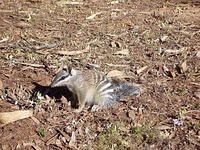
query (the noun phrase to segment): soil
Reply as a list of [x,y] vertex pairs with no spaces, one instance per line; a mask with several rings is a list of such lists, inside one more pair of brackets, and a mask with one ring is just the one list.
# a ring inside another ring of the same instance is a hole
[[[20,110],[34,110],[34,116],[7,124],[0,124],[0,150],[19,149],[28,149],[32,150],[49,149],[148,149],[200,149],[200,16],[200,2],[196,0],[119,0],[115,1],[107,0],[66,1],[44,0],[0,0],[0,112],[6,112]],[[90,69],[107,73],[114,70],[118,70],[124,74],[124,80],[140,84],[144,90],[143,94],[126,98],[109,108],[92,111],[86,106],[81,113],[74,113],[75,109],[70,101],[71,95],[65,87],[49,89],[49,85],[62,63],[80,70]]]

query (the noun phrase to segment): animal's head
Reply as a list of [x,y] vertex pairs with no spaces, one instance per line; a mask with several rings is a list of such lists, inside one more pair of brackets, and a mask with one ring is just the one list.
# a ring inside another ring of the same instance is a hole
[[63,67],[62,70],[59,71],[54,78],[50,86],[53,87],[67,86],[70,82],[76,75],[76,70],[75,70],[70,67]]

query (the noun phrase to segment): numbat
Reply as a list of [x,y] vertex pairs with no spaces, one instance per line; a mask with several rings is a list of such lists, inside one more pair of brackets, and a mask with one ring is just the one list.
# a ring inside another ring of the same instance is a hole
[[136,95],[140,94],[142,90],[137,85],[114,79],[110,78],[108,78],[104,75],[101,73],[95,71],[89,70],[81,71],[73,69],[69,67],[65,67],[60,71],[58,72],[50,86],[53,87],[58,87],[65,86],[74,94],[74,98],[77,98],[79,105],[77,112],[79,112],[83,109],[86,104],[89,105],[98,105],[102,108],[109,107],[111,106],[122,98],[129,96]]

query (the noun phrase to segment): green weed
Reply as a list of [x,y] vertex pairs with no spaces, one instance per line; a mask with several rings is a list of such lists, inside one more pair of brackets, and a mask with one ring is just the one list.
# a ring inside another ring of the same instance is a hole
[[44,137],[46,134],[46,130],[44,128],[40,128],[38,131],[38,135],[42,137]]
[[104,150],[117,150],[126,149],[131,146],[130,145],[123,137],[123,132],[116,126],[114,126],[110,128],[105,131],[97,137],[96,144],[97,149]]
[[145,125],[141,125],[143,126],[132,127],[131,132],[136,140],[137,140],[138,143],[141,143],[145,141],[149,143],[154,142],[158,139],[159,136],[157,131],[154,129]]

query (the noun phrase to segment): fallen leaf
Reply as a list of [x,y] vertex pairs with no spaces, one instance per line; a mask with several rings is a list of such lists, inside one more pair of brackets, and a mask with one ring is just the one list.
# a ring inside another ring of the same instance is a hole
[[182,73],[186,72],[188,68],[187,66],[187,62],[185,60],[181,65],[181,67]]
[[185,47],[178,49],[165,49],[159,48],[158,52],[159,51],[161,53],[165,52],[164,53],[176,54],[180,54],[187,50],[187,48]]
[[156,129],[161,130],[171,129],[171,127],[166,125],[161,125],[153,127]]
[[78,51],[57,51],[54,53],[62,55],[67,55],[72,56],[73,55],[77,55],[88,52],[90,47],[89,44],[84,50]]
[[82,5],[83,3],[83,2],[69,1],[60,1],[55,3],[60,6],[65,5]]
[[130,67],[130,65],[118,64],[113,64],[105,63],[105,65],[112,67],[121,67],[125,68]]
[[98,15],[102,14],[102,12],[97,12],[97,13],[90,15],[92,16],[86,17],[86,19],[91,20],[93,19]]
[[145,67],[142,67],[136,70],[136,73],[139,74],[144,71],[149,67],[147,66],[143,66]]
[[123,72],[117,70],[113,70],[107,73],[107,77],[110,77],[108,78],[113,77],[123,78],[124,74]]
[[0,43],[4,42],[9,40],[9,37],[6,37],[1,40],[0,39]]
[[73,130],[69,144],[70,147],[76,147],[76,136],[74,131]]
[[119,51],[118,51],[113,54],[117,55],[129,55],[129,50],[128,49],[124,49]]
[[32,26],[28,23],[21,21],[15,24],[15,26],[19,28],[28,28]]
[[106,4],[113,4],[111,5],[115,4],[118,4],[120,2],[118,1],[112,1]]
[[1,112],[0,115],[0,123],[6,124],[9,123],[19,120],[27,118],[33,116],[33,110],[18,110],[20,111],[6,112]]
[[36,118],[33,116],[31,118],[36,124],[40,124],[40,121]]
[[167,40],[168,36],[164,35],[166,36],[161,37],[160,41],[161,39],[161,42],[165,42]]

